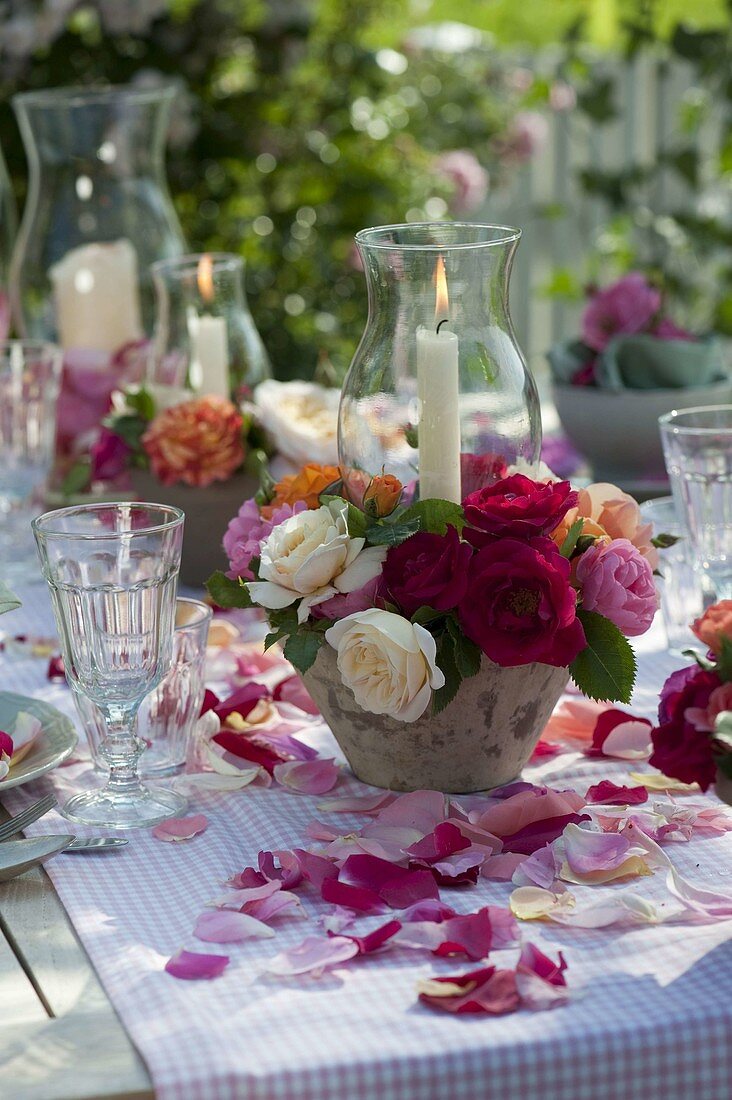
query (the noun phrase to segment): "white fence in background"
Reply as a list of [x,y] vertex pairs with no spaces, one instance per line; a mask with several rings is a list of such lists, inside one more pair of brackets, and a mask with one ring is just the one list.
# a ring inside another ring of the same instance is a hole
[[[618,118],[603,126],[593,125],[581,112],[558,113],[549,118],[550,136],[543,151],[522,169],[510,193],[489,198],[481,215],[488,220],[520,226],[523,230],[512,277],[512,314],[518,338],[540,383],[546,370],[544,354],[552,342],[577,333],[581,305],[568,305],[548,297],[543,291],[556,267],[573,269],[581,279],[586,275],[586,259],[609,213],[604,202],[584,195],[576,177],[579,169],[590,167],[618,170],[633,163],[654,164],[661,153],[677,142],[679,108],[693,93],[691,67],[677,61],[670,65],[659,57],[647,54],[616,65]],[[657,214],[671,207],[691,208],[695,196],[674,170],[662,170],[649,205]],[[702,153],[702,163],[719,144],[720,120],[713,116],[696,133],[684,135],[684,145],[695,145]],[[542,207],[560,203],[566,210],[563,216],[552,219],[541,216]]]

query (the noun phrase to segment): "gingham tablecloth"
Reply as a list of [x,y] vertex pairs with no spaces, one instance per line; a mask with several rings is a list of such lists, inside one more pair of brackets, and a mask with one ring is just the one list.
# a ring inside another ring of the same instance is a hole
[[[185,844],[163,844],[145,833],[132,833],[130,846],[118,854],[55,859],[47,869],[115,1008],[148,1066],[158,1097],[170,1100],[529,1100],[729,1100],[732,1090],[732,922],[589,931],[534,923],[523,926],[525,936],[551,955],[563,951],[574,996],[567,1006],[548,1012],[521,1011],[505,1017],[450,1017],[417,1004],[415,982],[431,974],[464,972],[472,966],[404,950],[359,960],[319,979],[282,980],[263,976],[267,958],[320,930],[311,919],[326,907],[306,891],[301,895],[310,920],[280,919],[275,939],[218,947],[197,942],[191,931],[206,902],[220,894],[224,879],[256,861],[257,851],[301,845],[318,800],[277,789],[250,788],[234,793],[195,796],[190,809],[210,817],[208,832]],[[700,885],[732,891],[732,834],[666,848],[681,872]],[[45,661],[5,657],[0,666],[0,687],[40,696],[72,714],[67,688],[45,681]],[[526,773],[528,778],[583,789],[590,782],[624,773],[623,765],[566,754]],[[229,954],[232,961],[223,976],[211,982],[179,982],[162,971],[165,961],[180,947]],[[642,639],[636,711],[651,715],[660,683],[677,662],[662,651],[659,635]],[[2,624],[15,631],[52,632],[46,591],[38,586],[24,592],[24,608]],[[86,764],[58,768],[51,778],[7,793],[5,802],[12,810],[53,784],[61,799],[82,781]],[[506,904],[511,884],[481,882],[478,887],[442,893],[458,910],[469,912],[488,902]],[[658,901],[666,895],[662,874],[631,883],[633,889]],[[32,832],[68,831],[62,818],[48,815]],[[331,817],[346,829],[362,825],[363,817]],[[513,965],[516,952],[500,952],[501,965]],[[593,899],[619,887],[591,887]]]

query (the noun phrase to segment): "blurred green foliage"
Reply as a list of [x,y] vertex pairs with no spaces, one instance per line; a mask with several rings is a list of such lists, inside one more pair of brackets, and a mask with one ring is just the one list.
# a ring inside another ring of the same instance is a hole
[[[156,74],[182,81],[168,161],[171,190],[191,248],[239,251],[248,260],[248,286],[254,315],[279,377],[308,376],[319,368],[322,377],[337,379],[347,367],[366,320],[365,286],[353,245],[353,234],[364,226],[423,218],[435,220],[455,212],[455,186],[438,169],[435,156],[445,150],[468,149],[490,173],[495,188],[512,166],[508,134],[524,93],[511,79],[514,66],[483,46],[455,54],[412,46],[403,51],[380,47],[377,29],[410,11],[408,0],[310,0],[169,0],[142,31],[110,30],[102,6],[68,0],[72,11],[60,33],[22,62],[0,70],[0,140],[20,199],[26,181],[24,156],[8,99],[14,91],[62,84],[154,80]],[[125,0],[116,0],[115,26],[123,20]]]

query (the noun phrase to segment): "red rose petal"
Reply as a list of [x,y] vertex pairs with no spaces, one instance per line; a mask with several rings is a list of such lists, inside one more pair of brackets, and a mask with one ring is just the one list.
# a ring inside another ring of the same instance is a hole
[[338,869],[332,861],[302,849],[293,849],[293,854],[297,860],[303,875],[306,879],[319,889],[327,879],[338,879]]
[[404,908],[424,898],[439,898],[439,892],[434,878],[430,871],[419,869],[414,870],[406,869],[374,856],[365,854],[348,856],[339,873],[340,882],[372,891],[393,908]]
[[648,801],[648,793],[645,787],[637,786],[629,787],[616,785],[611,780],[604,780],[599,783],[590,787],[586,794],[586,801],[591,804],[620,805],[638,805]]
[[529,855],[553,841],[562,834],[567,825],[589,820],[589,816],[585,814],[581,815],[572,813],[533,822],[512,835],[503,837],[504,851]]
[[419,841],[410,845],[406,850],[413,859],[425,862],[435,862],[470,847],[470,843],[455,824],[443,820],[433,830]]
[[360,937],[352,935],[345,934],[344,937],[353,941],[358,947],[358,951],[359,955],[363,955],[370,954],[379,949],[387,942],[395,936],[402,926],[400,921],[396,920],[391,920],[386,923],[365,936]]
[[386,906],[378,894],[371,890],[355,886],[339,881],[334,878],[325,878],[321,885],[321,897],[327,902],[363,913],[382,913],[386,911]]
[[[498,970],[494,967],[486,967],[459,976],[432,978],[418,983],[419,1000],[430,1007],[455,1014],[480,1013],[499,1015],[513,1012],[518,1006],[520,1001],[514,970]],[[440,985],[446,985],[449,991],[443,996],[439,989]]]
[[5,754],[8,758],[12,758],[14,747],[12,738],[4,731],[0,731],[0,757]]

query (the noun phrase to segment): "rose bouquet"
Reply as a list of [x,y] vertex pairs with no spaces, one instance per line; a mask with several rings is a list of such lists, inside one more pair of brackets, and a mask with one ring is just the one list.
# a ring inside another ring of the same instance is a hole
[[654,751],[649,761],[666,775],[688,783],[697,782],[704,791],[714,781],[717,770],[732,780],[732,600],[723,600],[708,609],[692,626],[692,630],[708,650],[707,656],[690,652],[695,658],[695,664],[675,671],[667,680],[661,692],[657,726],[652,732]]
[[642,523],[636,501],[613,486],[601,483],[575,493],[567,481],[539,480],[513,472],[468,495],[462,505],[434,499],[404,504],[401,485],[390,475],[374,478],[365,493],[363,511],[342,496],[336,469],[311,467],[283,486],[245,502],[224,537],[231,570],[212,576],[208,589],[219,606],[265,608],[271,626],[266,645],[283,642],[285,655],[302,674],[311,669],[323,646],[334,652],[340,679],[362,711],[411,724],[426,714],[437,715],[456,697],[464,680],[477,675],[484,661],[505,669],[538,664],[567,670],[581,690],[595,699],[629,701],[635,677],[635,657],[627,639],[646,632],[658,607],[653,575],[661,540],[653,540],[651,527]]

